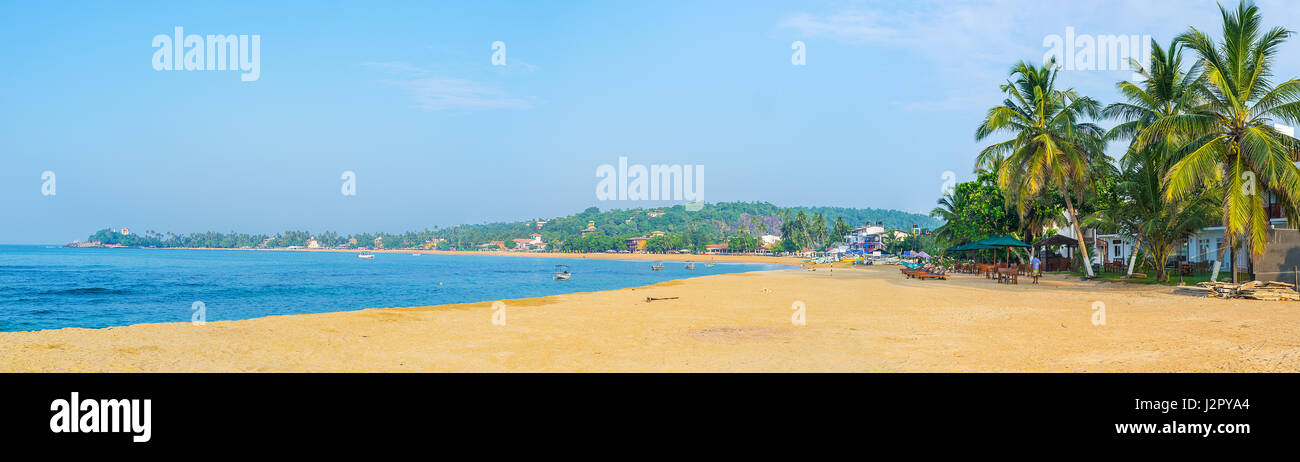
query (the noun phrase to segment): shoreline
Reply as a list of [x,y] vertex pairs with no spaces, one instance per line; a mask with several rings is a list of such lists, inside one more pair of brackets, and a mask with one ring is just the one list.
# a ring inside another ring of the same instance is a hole
[[[504,300],[505,325],[494,324],[494,302],[368,309],[314,314],[277,315],[238,321],[211,321],[202,327],[186,323],[158,323],[96,329],[69,328],[42,331],[0,333],[0,372],[483,372],[516,371],[545,372],[690,372],[1257,372],[1300,371],[1300,347],[1291,336],[1300,325],[1300,311],[1292,303],[1210,299],[1176,295],[1167,287],[1140,287],[1046,277],[1038,284],[1001,285],[978,276],[956,275],[946,282],[905,279],[892,266],[816,271],[775,270],[701,276],[624,289]],[[1096,301],[1107,309],[1105,323],[1095,324]],[[807,324],[795,325],[791,316],[802,305]]]
[[[302,252],[317,252],[397,254],[463,255],[579,259],[594,259],[640,261],[690,261],[700,263],[767,263],[799,265],[805,260],[801,257],[764,256],[754,255],[715,255],[673,254],[621,253],[530,252],[486,251],[456,251],[401,249],[381,249],[371,250],[349,249],[298,249],[276,248],[219,248],[187,247],[116,247],[112,249],[161,250],[194,250],[239,251]],[[88,248],[105,249],[108,247],[89,247]]]

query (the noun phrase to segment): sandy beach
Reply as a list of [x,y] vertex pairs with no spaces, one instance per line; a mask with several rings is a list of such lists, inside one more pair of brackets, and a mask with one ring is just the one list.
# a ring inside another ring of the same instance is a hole
[[[0,371],[149,371],[153,372],[336,371],[700,371],[1029,372],[1300,371],[1300,303],[1208,299],[1174,294],[1169,287],[1087,282],[1049,276],[1039,284],[1001,285],[978,276],[958,275],[947,281],[904,280],[895,265],[815,271],[789,270],[729,274],[671,281],[645,287],[505,301],[505,325],[494,325],[492,302],[268,317],[241,321],[148,324],[100,329],[73,328],[32,332],[0,333]],[[792,324],[795,303],[805,305],[806,325]],[[1105,325],[1094,325],[1094,302],[1105,304]],[[678,299],[647,302],[646,297]]]

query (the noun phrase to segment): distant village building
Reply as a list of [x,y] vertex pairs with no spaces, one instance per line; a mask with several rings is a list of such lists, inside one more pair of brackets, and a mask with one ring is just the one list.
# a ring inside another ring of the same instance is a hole
[[631,252],[640,252],[645,250],[648,237],[646,236],[635,236],[637,237],[632,237],[625,240],[627,250]]
[[662,210],[651,210],[646,213],[647,217],[650,218],[656,218],[660,217],[664,215],[664,211]]
[[130,233],[128,228],[126,227],[122,227],[124,228],[121,228],[120,234],[125,235],[129,235]]
[[773,245],[780,240],[780,237],[775,235],[765,234],[760,237],[760,239],[764,245],[769,247]]
[[510,250],[516,250],[520,251],[527,250],[545,250],[547,244],[542,239],[542,235],[537,233],[532,233],[529,238],[516,238],[511,241],[513,246]]
[[883,226],[864,226],[856,228],[848,234],[843,237],[843,243],[851,250],[860,250],[866,252],[871,252],[883,250],[883,241],[882,237],[885,232]]
[[314,236],[309,238],[306,242],[306,247],[310,249],[317,249],[321,248],[321,246]]
[[598,231],[594,224],[594,221],[589,221],[587,227],[581,233],[583,237],[589,234],[594,233]]

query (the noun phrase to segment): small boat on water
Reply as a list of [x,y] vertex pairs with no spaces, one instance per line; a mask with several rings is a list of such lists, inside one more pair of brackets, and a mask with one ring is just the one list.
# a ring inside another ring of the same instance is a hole
[[692,262],[687,262],[685,266],[685,269],[688,270],[694,270],[695,268],[695,264]]
[[374,255],[370,253],[366,252],[364,252],[357,255],[358,258],[369,259],[373,259]]
[[553,278],[558,281],[562,281],[570,279],[571,275],[568,265],[556,265],[556,272]]
[[664,265],[662,261],[660,263],[656,265],[652,265],[651,268],[654,271],[659,271],[664,269]]

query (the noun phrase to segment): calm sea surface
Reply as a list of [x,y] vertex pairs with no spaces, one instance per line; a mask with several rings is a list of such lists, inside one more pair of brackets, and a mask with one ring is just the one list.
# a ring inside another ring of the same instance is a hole
[[[785,268],[781,265],[719,263],[711,269],[698,261],[695,270],[684,270],[684,262],[666,262],[664,271],[650,271],[651,262],[497,256],[376,254],[374,259],[361,259],[351,252],[282,252],[221,250],[121,249],[80,249],[40,246],[0,246],[0,331],[19,331],[76,327],[94,328],[142,323],[191,321],[193,302],[203,302],[207,321],[245,319],[273,315],[343,311],[377,307],[415,306],[485,301],[633,287],[684,277]],[[560,283],[552,279],[556,264],[569,265],[574,277]]]

